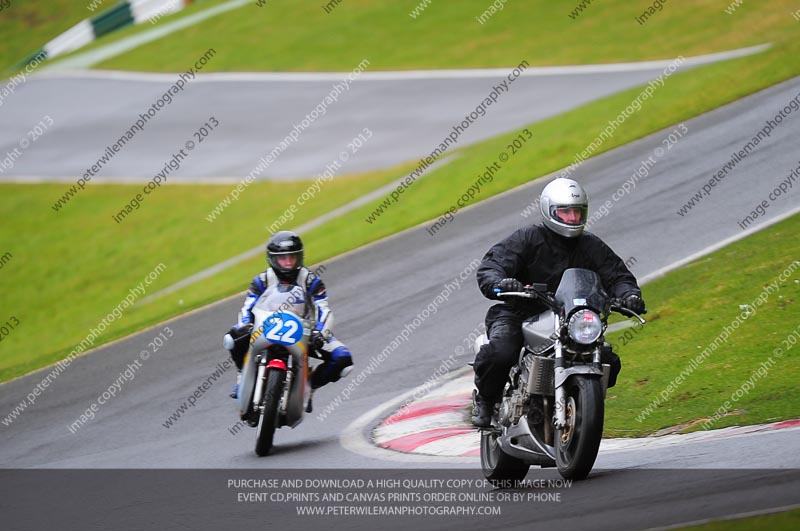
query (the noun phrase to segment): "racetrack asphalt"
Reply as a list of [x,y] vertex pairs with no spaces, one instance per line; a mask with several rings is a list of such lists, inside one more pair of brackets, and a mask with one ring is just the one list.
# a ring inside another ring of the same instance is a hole
[[[337,317],[336,333],[353,351],[357,367],[347,379],[322,389],[315,398],[316,411],[294,430],[278,430],[274,455],[259,459],[253,454],[254,430],[247,429],[234,435],[227,429],[236,422],[234,402],[226,396],[234,376],[229,369],[170,429],[162,424],[227,357],[219,343],[242,301],[236,296],[101,348],[75,361],[27,410],[0,434],[0,466],[4,468],[63,468],[384,469],[397,466],[397,462],[344,449],[340,437],[357,418],[423,382],[451,354],[461,367],[472,359],[461,343],[481,323],[489,304],[476,289],[473,264],[492,244],[533,219],[520,215],[549,179],[540,179],[462,211],[433,237],[420,226],[329,261],[324,276]],[[800,124],[795,112],[683,217],[676,212],[800,90],[798,77],[686,122],[686,132],[624,196],[592,227],[623,259],[636,258],[631,270],[640,278],[743,232],[737,223],[798,165],[796,146]],[[797,504],[800,482],[795,431],[662,448],[633,450],[600,457],[597,476],[570,490],[581,510],[553,504],[532,510],[517,506],[495,524],[505,527],[564,522],[563,529],[641,529],[740,512]],[[592,212],[613,195],[676,128],[672,127],[584,162],[573,175],[585,184],[592,201]],[[388,358],[359,382],[348,398],[322,421],[317,416],[368,364],[452,282],[459,286]],[[72,433],[67,427],[101,395],[166,325],[175,333],[162,349],[151,356],[113,399],[99,409],[96,418]],[[39,372],[1,385],[0,412],[5,417],[47,372]],[[765,221],[797,212],[796,190],[791,190],[772,204]],[[407,461],[402,466],[421,469],[464,468],[464,463]],[[450,520],[441,527],[486,528],[486,522],[467,517]],[[757,470],[704,470],[719,465],[753,464]],[[534,471],[529,477],[556,477],[554,470]],[[369,125],[357,112],[352,118],[354,126]],[[481,477],[477,460],[473,460],[474,476]],[[218,499],[208,503],[220,507],[226,504]],[[357,437],[369,437],[368,427]]]
[[[13,150],[46,115],[54,122],[0,176],[3,181],[77,180],[160,99],[158,112],[140,123],[142,128],[93,173],[92,183],[151,179],[191,140],[197,143],[166,180],[237,180],[247,175],[294,130],[300,133],[257,178],[281,179],[312,178],[327,167],[365,127],[373,135],[337,174],[382,169],[428,155],[504,81],[507,87],[496,92],[494,102],[458,138],[458,148],[501,134],[622,90],[647,83],[662,74],[670,61],[531,69],[509,84],[507,78],[514,65],[506,69],[384,73],[365,70],[344,88],[343,79],[349,74],[196,74],[165,104],[164,94],[178,79],[178,75],[110,72],[81,72],[35,75],[17,87],[0,108],[0,153]],[[763,46],[686,59],[677,70],[762,50]],[[200,142],[193,134],[213,117],[219,122]],[[336,99],[318,107],[334,90]],[[302,124],[313,113],[314,119]]]

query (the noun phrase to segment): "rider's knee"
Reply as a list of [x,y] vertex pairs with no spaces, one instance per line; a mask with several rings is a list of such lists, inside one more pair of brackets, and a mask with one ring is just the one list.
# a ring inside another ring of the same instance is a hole
[[335,349],[331,354],[331,360],[332,364],[330,381],[334,382],[340,379],[344,370],[353,365],[352,357],[348,347],[342,346]]
[[353,365],[352,357],[348,348],[344,346],[339,346],[331,352],[331,359],[317,367],[311,375],[310,383],[313,388],[319,388],[330,382],[335,382],[339,380],[346,368]]
[[509,340],[505,338],[495,338],[490,340],[489,344],[485,346],[487,350],[485,355],[487,356],[496,364],[510,367],[516,363],[518,359],[521,346],[515,341]]

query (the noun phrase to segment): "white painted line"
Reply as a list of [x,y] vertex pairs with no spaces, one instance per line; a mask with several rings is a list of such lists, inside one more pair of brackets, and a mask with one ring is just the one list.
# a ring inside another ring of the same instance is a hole
[[[145,304],[204,279],[246,260],[265,253],[265,243],[207,268],[153,294],[142,299],[138,304]],[[349,212],[369,202],[382,197],[387,194],[407,178],[405,174],[402,178],[381,187],[355,199],[344,205],[324,214],[301,225],[290,229],[299,233],[304,233],[316,228],[333,219]],[[420,179],[429,174],[431,170],[436,169],[454,160],[455,156],[449,155],[429,166],[416,178]]]
[[[66,60],[42,70],[36,77],[102,79],[145,82],[173,82],[176,74],[117,71],[98,71],[70,70],[69,68],[89,66],[123,52],[114,51],[113,55],[106,54],[101,58],[86,65],[88,59],[68,65]],[[352,72],[221,72],[215,73],[198,74],[192,83],[203,82],[333,82],[340,81]],[[359,81],[396,81],[434,79],[468,79],[505,77],[513,66],[499,68],[469,69],[420,70],[365,72],[359,73]],[[535,77],[630,72],[652,70],[662,70],[673,63],[674,59],[621,63],[535,67],[529,67],[522,72],[521,77]],[[686,58],[680,68],[688,68],[761,53],[771,47],[771,42],[756,46]],[[160,35],[140,43],[143,44],[164,35]],[[183,24],[190,25],[199,21],[192,20]],[[173,24],[184,23],[183,19]],[[204,17],[213,16],[216,12]]]
[[639,285],[643,285],[663,276],[668,273],[704,256],[742,239],[782,221],[800,212],[800,205],[794,209],[749,228],[741,232],[705,248],[642,277]]

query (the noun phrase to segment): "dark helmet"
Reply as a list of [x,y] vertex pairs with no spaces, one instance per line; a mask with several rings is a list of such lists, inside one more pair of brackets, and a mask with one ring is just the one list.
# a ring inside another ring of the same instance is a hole
[[[275,272],[279,280],[286,282],[294,282],[300,270],[303,266],[303,255],[304,251],[303,244],[300,238],[296,233],[289,231],[279,231],[271,236],[267,244],[266,250],[267,260],[270,266]],[[294,267],[290,269],[281,268],[278,263],[277,256],[293,255],[297,256],[297,261]]]

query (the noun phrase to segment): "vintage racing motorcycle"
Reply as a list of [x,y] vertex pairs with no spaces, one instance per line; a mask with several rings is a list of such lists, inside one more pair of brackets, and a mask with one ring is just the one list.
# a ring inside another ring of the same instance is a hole
[[[541,301],[550,309],[523,322],[524,345],[518,363],[512,368],[500,402],[495,409],[491,427],[481,430],[481,465],[485,477],[496,484],[524,478],[532,464],[547,467],[557,466],[560,474],[567,479],[583,479],[590,473],[596,459],[602,435],[604,419],[604,399],[611,367],[601,362],[607,319],[612,311],[644,321],[639,315],[623,307],[621,301],[609,298],[603,289],[598,274],[586,269],[573,268],[565,271],[554,295],[548,293],[546,284],[535,284],[520,292],[497,293],[499,297],[535,298]],[[488,340],[484,334],[475,341],[475,353]]]
[[252,309],[256,325],[250,339],[250,349],[245,358],[238,398],[240,418],[251,426],[257,427],[255,453],[260,456],[268,455],[272,447],[275,429],[285,426],[296,427],[303,419],[303,405],[308,393],[309,397],[307,412],[311,412],[311,401],[308,387],[309,355],[320,357],[308,343],[309,335],[315,323],[309,317],[314,315],[313,303],[306,298],[304,290],[298,286],[288,286],[279,284],[267,289],[260,297]]

